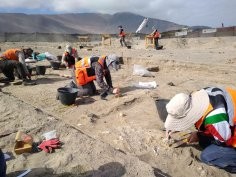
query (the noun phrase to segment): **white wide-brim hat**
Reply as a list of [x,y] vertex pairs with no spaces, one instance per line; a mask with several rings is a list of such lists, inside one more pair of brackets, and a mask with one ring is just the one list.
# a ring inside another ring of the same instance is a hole
[[195,92],[190,95],[189,95],[182,93],[175,95],[166,106],[167,111],[168,115],[165,122],[165,127],[167,130],[178,131],[186,130],[192,126],[203,116],[209,105],[209,97],[207,93],[204,89],[200,89],[202,90]]

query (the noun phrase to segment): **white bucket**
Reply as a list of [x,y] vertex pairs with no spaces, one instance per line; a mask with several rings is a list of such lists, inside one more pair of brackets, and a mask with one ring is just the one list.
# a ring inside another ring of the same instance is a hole
[[57,135],[56,130],[52,130],[52,131],[47,132],[42,135],[45,139],[45,140],[49,140],[52,139],[57,138]]

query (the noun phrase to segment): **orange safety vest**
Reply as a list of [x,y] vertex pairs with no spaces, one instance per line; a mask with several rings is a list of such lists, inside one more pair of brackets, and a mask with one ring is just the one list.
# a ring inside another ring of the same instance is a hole
[[230,144],[234,147],[236,147],[236,90],[234,90],[230,88],[226,88],[226,90],[229,94],[231,98],[233,106],[234,114],[232,118],[231,119],[233,120],[234,126],[233,134],[231,140]]
[[6,50],[2,55],[3,58],[10,60],[17,60],[18,62],[18,56],[15,54],[21,50],[19,49],[8,49],[10,50]]
[[124,37],[126,35],[124,31],[122,29],[119,34],[119,36]]
[[159,38],[160,37],[160,33],[158,32],[159,31],[155,32],[153,36],[155,37],[153,38]]
[[91,74],[87,71],[91,70],[92,63],[94,62],[98,62],[104,69],[104,65],[106,57],[107,56],[103,56],[98,59],[94,59],[89,57],[86,57],[77,62],[76,61],[75,68],[75,75],[77,83],[77,84],[81,85],[81,86],[86,84],[96,79],[95,73]]
[[[232,146],[235,148],[236,148],[236,90],[234,90],[230,88],[226,88],[226,90],[229,95],[231,99],[231,102],[228,104],[233,104],[233,106],[234,112],[233,117],[229,117],[229,119],[233,120],[234,125],[233,129],[233,133],[230,139],[225,143]],[[199,130],[203,122],[206,117],[213,109],[212,105],[210,103],[208,107],[208,108],[205,112],[204,114],[195,125],[198,130]]]

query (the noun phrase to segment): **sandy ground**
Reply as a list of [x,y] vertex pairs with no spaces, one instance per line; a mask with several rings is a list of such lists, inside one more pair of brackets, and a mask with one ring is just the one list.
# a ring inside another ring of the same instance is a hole
[[[96,45],[91,51],[86,48],[79,50],[79,43],[73,44],[78,50],[80,56],[99,55],[114,53],[123,58],[124,63],[118,72],[112,72],[113,85],[121,87],[122,97],[117,98],[110,94],[106,100],[100,100],[99,96],[77,98],[75,105],[69,106],[64,106],[56,98],[57,88],[65,86],[71,81],[58,75],[68,73],[65,69],[55,70],[48,68],[45,76],[32,76],[38,84],[34,86],[11,85],[3,87],[0,93],[0,128],[1,132],[8,130],[14,131],[22,130],[31,134],[37,143],[43,133],[55,129],[60,134],[60,140],[64,143],[63,147],[52,154],[47,154],[43,152],[28,154],[16,155],[7,162],[9,176],[13,176],[26,169],[33,169],[28,176],[117,176],[135,176],[146,177],[150,176],[199,177],[211,176],[220,177],[235,176],[222,170],[204,164],[199,161],[200,149],[197,145],[174,148],[167,145],[164,141],[163,123],[164,119],[160,111],[166,101],[179,92],[189,92],[208,86],[230,86],[235,88],[236,73],[234,68],[236,64],[236,37],[224,37],[220,38],[167,39],[159,40],[165,49],[158,51],[150,48],[146,49],[143,40],[132,40],[132,49],[120,48],[118,39],[113,39],[112,46],[105,46]],[[58,49],[59,46],[65,47],[66,43],[1,43],[1,51],[13,47],[30,47],[39,52],[49,52],[55,55],[61,55],[64,49]],[[159,67],[159,72],[152,72],[153,77],[143,77],[133,75],[133,64],[138,64],[147,68],[154,67]],[[13,148],[15,133],[1,138],[0,147],[6,152],[11,152]],[[156,89],[139,89],[132,86],[139,81],[156,81],[158,85]],[[47,61],[36,63],[40,65],[50,65]],[[89,117],[91,113],[96,115],[93,120]]]

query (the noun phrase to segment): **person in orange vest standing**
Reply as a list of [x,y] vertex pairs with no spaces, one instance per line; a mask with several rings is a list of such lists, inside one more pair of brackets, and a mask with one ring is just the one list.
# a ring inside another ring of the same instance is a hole
[[120,31],[119,30],[120,43],[123,48],[124,44],[127,48],[126,40],[125,42],[125,37],[126,35],[122,26],[121,25],[119,26],[118,27]]
[[212,165],[225,170],[232,173],[236,173],[236,90],[229,88],[208,87],[190,94],[180,93],[175,95],[169,102],[166,106],[166,108],[168,115],[166,119],[165,124],[167,139],[168,140],[175,131],[181,131],[186,130],[194,126],[198,130],[192,132],[186,140],[187,144],[198,142],[200,146],[203,150],[200,156],[201,161],[209,165]]
[[[105,99],[105,97],[110,93],[114,93],[115,95],[118,90],[117,88],[113,88],[112,80],[110,72],[111,69],[114,69],[116,72],[119,68],[119,66],[118,57],[114,54],[110,54],[112,55],[98,57],[96,56],[89,57],[85,57],[80,60],[75,64],[74,77],[73,81],[70,83],[70,87],[75,88],[79,88],[79,91],[78,96],[83,96],[87,95],[91,96],[97,94],[97,91],[93,81],[97,80],[96,81],[98,85],[101,89],[101,99]],[[104,80],[105,77],[106,83]]]
[[153,38],[154,38],[154,42],[156,50],[160,49],[159,48],[159,42],[160,34],[158,30],[156,29],[155,29],[152,34]]
[[4,80],[10,82],[15,80],[14,71],[16,68],[17,74],[19,77],[19,79],[21,79],[26,82],[30,80],[31,80],[31,76],[26,66],[25,61],[26,58],[31,57],[33,50],[30,48],[26,48],[28,49],[11,49],[7,50],[0,55],[0,68],[6,77]]

